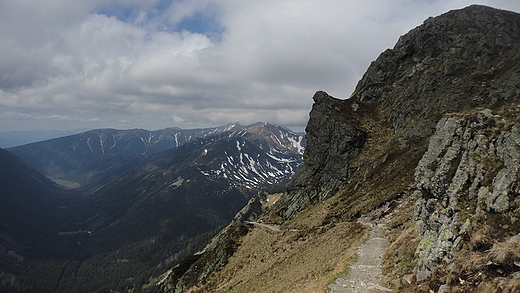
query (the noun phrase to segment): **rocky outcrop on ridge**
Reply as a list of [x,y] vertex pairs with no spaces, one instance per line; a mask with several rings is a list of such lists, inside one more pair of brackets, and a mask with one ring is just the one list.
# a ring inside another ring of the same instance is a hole
[[438,121],[446,114],[480,107],[494,109],[513,102],[520,96],[520,63],[511,61],[520,59],[520,14],[474,5],[464,9],[451,11],[440,16],[426,20],[423,24],[401,37],[393,49],[386,50],[369,67],[348,102],[335,99],[323,92],[317,92],[314,97],[315,103],[311,111],[307,129],[307,147],[304,157],[305,164],[294,176],[288,187],[287,195],[281,200],[287,205],[279,214],[285,219],[289,219],[310,204],[324,199],[336,193],[351,177],[355,170],[348,162],[359,154],[368,137],[375,134],[370,127],[362,127],[359,115],[354,114],[361,108],[371,107],[381,115],[377,119],[385,120],[396,135],[399,148],[406,148],[415,137],[426,137],[432,134]]
[[481,106],[486,108],[495,107],[514,101],[520,92],[516,86],[519,81],[518,62],[512,62],[518,54],[520,37],[520,15],[512,12],[494,9],[489,7],[474,5],[464,9],[451,11],[435,18],[429,18],[421,25],[400,38],[394,47],[383,52],[370,66],[358,84],[352,97],[365,102],[376,103],[386,109],[388,119],[397,133],[403,130],[417,118],[438,121],[444,114]]
[[344,106],[342,102],[319,90],[313,97],[315,102],[310,113],[310,118],[306,130],[307,147],[304,153],[304,164],[293,177],[287,188],[288,192],[281,202],[287,205],[281,213],[282,218],[287,219],[294,217],[295,213],[302,210],[314,202],[320,201],[336,193],[355,171],[349,164],[350,160],[358,154],[366,140],[366,133],[355,127],[333,117],[334,113],[340,111]]
[[440,120],[435,134],[430,140],[428,150],[417,166],[415,175],[416,183],[414,194],[418,199],[416,203],[415,218],[421,238],[417,251],[419,263],[419,278],[426,278],[438,264],[453,264],[455,253],[461,249],[464,241],[478,217],[488,213],[493,214],[506,213],[516,208],[517,197],[520,193],[520,172],[518,167],[520,162],[520,132],[516,125],[507,121],[504,117],[493,115],[488,108],[471,115],[454,114]]

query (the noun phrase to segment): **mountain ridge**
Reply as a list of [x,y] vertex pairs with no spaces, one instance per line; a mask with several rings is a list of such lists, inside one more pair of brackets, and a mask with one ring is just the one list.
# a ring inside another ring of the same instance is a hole
[[202,138],[240,129],[248,128],[250,126],[243,126],[235,122],[212,128],[188,129],[182,129],[174,127],[151,131],[140,129],[123,130],[111,129],[97,129],[77,134],[10,148],[8,150],[26,161],[48,177],[54,180],[68,181],[73,182],[75,186],[87,183],[94,176],[100,172],[99,166],[106,168],[112,164],[116,164],[120,161],[133,157],[156,153],[177,147],[195,138]]
[[[520,116],[520,20],[520,14],[478,5],[473,5],[429,19],[400,38],[394,47],[383,52],[368,68],[349,100],[339,100],[322,91],[316,92],[307,127],[303,166],[296,159],[301,153],[303,139],[283,133],[280,128],[264,124],[253,124],[249,132],[242,129],[194,139],[176,148],[123,161],[99,173],[80,189],[86,195],[41,216],[52,228],[44,231],[68,240],[60,243],[66,251],[79,253],[80,257],[35,265],[16,243],[2,235],[0,254],[14,269],[0,277],[20,290],[29,289],[19,276],[29,263],[35,266],[25,272],[45,276],[45,287],[51,292],[85,291],[238,292],[325,292],[334,281],[348,274],[359,247],[372,236],[375,224],[388,244],[385,253],[380,255],[383,278],[377,288],[399,292],[516,292],[520,290]],[[283,183],[298,168],[286,189],[256,191],[261,188]],[[74,214],[72,220],[60,224],[53,215],[63,217]],[[44,183],[52,191],[56,186],[40,175],[34,175]],[[352,291],[362,292],[362,284],[352,284]],[[67,194],[56,193],[57,203]],[[82,214],[73,213],[79,205],[83,207]]]

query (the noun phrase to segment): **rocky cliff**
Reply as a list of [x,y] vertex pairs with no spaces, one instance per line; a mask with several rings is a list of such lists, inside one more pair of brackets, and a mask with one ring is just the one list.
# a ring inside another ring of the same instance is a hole
[[[420,237],[420,242],[417,248],[418,268],[417,276],[420,281],[431,278],[432,271],[438,270],[440,266],[448,268],[444,273],[437,272],[436,279],[445,274],[457,275],[460,279],[456,285],[467,290],[480,286],[483,281],[498,281],[494,279],[487,279],[486,275],[501,275],[501,277],[515,277],[520,258],[519,241],[519,216],[520,174],[519,170],[520,154],[520,137],[518,116],[520,108],[516,107],[508,110],[507,115],[495,115],[488,109],[472,113],[448,115],[438,122],[435,134],[430,139],[428,149],[416,168],[413,196],[417,198],[414,217]],[[464,262],[473,262],[470,269]],[[445,276],[444,282],[453,283]],[[492,249],[501,250],[502,256]]]
[[[373,224],[383,225],[389,245],[383,259],[384,287],[399,292],[514,292],[520,290],[520,246],[519,187],[520,121],[520,14],[474,5],[429,19],[399,39],[394,48],[386,50],[371,64],[349,100],[338,100],[323,92],[316,92],[307,128],[307,143],[303,166],[294,176],[286,191],[274,206],[266,208],[256,204],[256,214],[263,212],[256,220],[280,224],[280,232],[267,231],[247,223],[238,224],[226,235],[218,240],[226,245],[212,247],[188,272],[192,281],[177,287],[177,292],[241,292],[253,289],[257,292],[324,292],[328,284],[345,273],[344,268],[354,259],[355,251]],[[360,218],[378,221],[362,225],[356,222]],[[225,257],[205,258],[209,255]]]
[[324,92],[317,92],[313,97],[314,103],[306,130],[307,148],[304,154],[305,164],[292,179],[289,185],[287,194],[283,197],[282,201],[286,206],[281,213],[282,219],[289,219],[312,203],[320,201],[336,193],[355,171],[348,161],[359,154],[368,136],[365,132],[346,122],[333,118],[334,113],[341,111],[344,106],[341,101],[330,96]]

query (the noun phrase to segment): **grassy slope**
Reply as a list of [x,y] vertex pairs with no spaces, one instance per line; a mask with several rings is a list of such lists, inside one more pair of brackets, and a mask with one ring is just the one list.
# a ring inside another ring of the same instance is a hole
[[330,199],[301,213],[296,220],[290,221],[283,225],[280,232],[274,231],[258,226],[251,227],[249,233],[240,239],[240,246],[224,268],[216,273],[206,285],[201,288],[192,288],[191,292],[200,292],[204,290],[210,290],[214,292],[316,292],[323,291],[332,280],[344,274],[346,270],[346,264],[354,260],[357,248],[363,243],[367,236],[367,230],[363,225],[353,222],[324,223],[334,199]]

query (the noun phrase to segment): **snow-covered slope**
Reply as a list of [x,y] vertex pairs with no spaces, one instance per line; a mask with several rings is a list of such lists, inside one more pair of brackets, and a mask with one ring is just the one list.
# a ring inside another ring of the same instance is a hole
[[255,188],[279,184],[288,178],[301,166],[304,147],[304,138],[302,134],[296,134],[274,125],[262,123],[258,123],[239,130],[223,134],[221,139],[210,144],[199,152],[199,157],[195,162],[201,162],[197,167],[201,173],[211,179],[215,180],[223,178],[228,180],[232,186],[239,187]]

